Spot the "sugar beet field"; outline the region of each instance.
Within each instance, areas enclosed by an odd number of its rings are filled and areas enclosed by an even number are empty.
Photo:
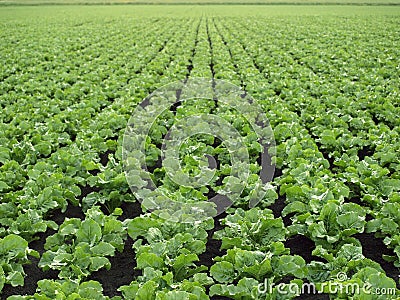
[[[0,10],[0,298],[9,300],[98,299],[178,300],[217,299],[399,299],[400,235],[400,6],[302,5],[211,5],[3,6]]]

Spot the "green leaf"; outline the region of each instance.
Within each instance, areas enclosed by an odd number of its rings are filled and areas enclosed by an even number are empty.
[[[23,286],[24,284],[24,277],[22,273],[17,271],[12,271],[14,272],[11,272],[7,275],[6,280],[9,283],[14,287],[17,286]]]
[[[175,278],[179,281],[183,280],[186,277],[189,267],[194,266],[194,261],[198,261],[199,260],[197,255],[195,254],[180,254],[175,260],[173,264],[174,274],[175,274]]]
[[[0,181],[0,192],[4,192],[2,191],[9,189],[10,187],[8,184],[3,181]]]
[[[52,150],[51,143],[43,141],[44,142],[41,142],[34,147],[36,151],[40,154],[44,156],[46,156],[50,155]]]
[[[121,291],[124,298],[124,299],[129,300],[133,300],[137,299],[135,298],[139,289],[139,284],[135,283],[132,282],[129,286],[125,285],[118,288],[118,291]]]
[[[153,253],[141,253],[137,258],[137,268],[139,269],[143,269],[147,267],[151,267],[157,269],[162,269],[160,268],[164,267],[164,260],[160,257]]]
[[[246,300],[257,299],[253,291],[258,292],[255,290],[258,286],[258,281],[252,278],[244,278],[239,281],[237,285],[229,284],[231,285],[226,285],[216,284],[210,287],[209,296],[222,296],[229,297],[234,299],[241,300],[241,299]]]
[[[270,260],[267,258],[260,263],[259,264],[257,263],[252,266],[243,268],[243,271],[250,275],[254,278],[260,281],[264,278],[266,274],[271,273],[272,273],[272,269]]]
[[[156,299],[155,296],[155,291],[157,287],[157,283],[156,283],[153,281],[149,281],[139,288],[136,295],[134,300],[152,300]]]
[[[120,233],[125,231],[123,224],[118,220],[113,219],[109,219],[105,222],[103,232],[104,235],[111,233]]]
[[[236,277],[234,267],[232,263],[225,261],[221,261],[223,262],[216,262],[212,267],[211,265],[210,272],[211,276],[219,282],[224,283],[228,283],[233,281]]]
[[[111,265],[110,261],[105,257],[91,257],[90,260],[90,271],[92,272],[97,271],[102,268],[105,267],[106,269],[110,269]]]
[[[191,280],[194,282],[196,282],[203,286],[208,286],[214,283],[214,280],[206,274],[204,273],[196,273],[198,274],[194,274],[193,278]]]
[[[81,226],[81,220],[76,218],[72,218],[72,219],[65,220],[63,224],[61,226],[60,224],[60,229],[59,231],[60,235],[66,236],[71,235],[75,235],[78,230]]]
[[[183,291],[170,291],[166,293],[162,292],[157,294],[156,300],[186,300],[197,299],[197,297],[195,297],[187,292]]]
[[[113,256],[115,251],[115,247],[108,243],[101,241],[100,243],[93,247],[91,249],[92,254],[100,256]]]
[[[100,283],[95,281],[91,280],[87,282],[83,282],[79,287],[79,291],[78,292],[81,297],[88,299],[97,299],[102,298],[102,293],[103,289]]]
[[[98,170],[99,168],[99,164],[98,164],[92,161],[84,160],[82,161],[82,165],[87,171]]]
[[[128,225],[128,233],[131,238],[135,240],[140,236],[145,236],[149,229],[153,227],[158,227],[159,223],[157,220],[141,217],[135,217]]]
[[[100,241],[102,235],[101,230],[101,228],[97,222],[91,219],[86,219],[88,220],[83,221],[80,228],[77,230],[76,235],[77,239],[77,243],[84,242],[88,243],[89,245],[93,245]]]
[[[8,148],[0,146],[0,162],[1,164],[5,164],[6,162],[10,160],[10,150]],[[1,187],[0,190],[1,192]]]
[[[242,245],[242,238],[238,237],[228,238],[230,237],[223,236],[222,239],[221,250],[227,249],[231,249],[235,247],[245,249],[250,249],[250,247],[246,247],[245,245]]]
[[[307,271],[306,264],[304,260],[301,256],[295,255],[294,256],[288,255],[283,255],[273,260],[273,270],[279,274],[283,275],[281,276],[293,275],[299,278],[303,278],[307,275]]]
[[[356,213],[350,212],[348,212],[337,216],[337,223],[346,229],[355,228],[359,228],[359,227],[363,228],[364,222],[363,218],[362,218]]]
[[[365,230],[368,234],[369,233],[378,231],[382,223],[381,219],[374,219],[369,221],[368,221],[366,225]]]
[[[19,236],[12,234],[11,234],[1,239],[0,240],[0,257],[3,256],[7,257],[9,260],[12,259],[24,258],[26,256],[26,252],[28,248],[28,243],[26,240]]]
[[[303,213],[308,211],[309,210],[308,206],[304,203],[299,201],[294,201],[285,206],[283,210],[282,211],[282,216],[284,217],[292,213]]]
[[[107,198],[104,196],[98,193],[94,192],[92,192],[82,199],[82,207],[84,211],[85,211],[91,208],[95,205],[99,203],[103,204],[106,202]]]

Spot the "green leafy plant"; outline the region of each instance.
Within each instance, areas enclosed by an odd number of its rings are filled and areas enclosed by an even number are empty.
[[[285,240],[288,233],[281,218],[275,218],[271,210],[267,209],[262,210],[258,208],[253,208],[246,211],[240,208],[235,210],[235,213],[227,216],[222,222],[226,227],[222,230],[215,233],[214,237],[222,240],[222,244],[221,249],[230,249],[234,247],[247,250],[254,250],[267,251],[273,247],[275,242],[281,242]]]
[[[28,255],[39,258],[39,253],[33,250],[28,247],[28,242],[19,236],[11,234],[3,238],[0,238],[0,294],[5,284],[10,284],[15,287],[16,286],[24,286],[24,281],[25,273],[22,265],[29,263]]]
[[[117,209],[113,215],[105,216],[97,206],[90,208],[86,213],[86,219],[82,221],[76,218],[68,219],[61,225],[57,233],[47,238],[45,246],[46,251],[42,256],[39,262],[39,266],[45,270],[52,269],[61,271],[58,276],[61,279],[67,279],[81,281],[93,272],[103,268],[109,269],[111,265],[107,257],[115,255],[115,250],[122,252],[126,235],[126,229],[123,223],[116,218],[122,213],[121,209]]]
[[[45,300],[58,299],[66,299],[89,300],[93,299],[106,300],[110,299],[115,300],[119,300],[122,298],[117,296],[112,298],[103,295],[103,289],[100,283],[92,280],[80,283],[80,284],[73,281],[67,280],[51,280],[45,279],[38,282],[37,292],[33,295],[29,296],[19,296],[15,295],[7,298],[10,300],[32,300],[41,299]]]

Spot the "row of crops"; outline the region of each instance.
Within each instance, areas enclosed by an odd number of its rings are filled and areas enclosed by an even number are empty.
[[[305,297],[304,284],[312,284],[319,296],[334,299],[396,299],[400,296],[398,271],[400,267],[400,112],[399,17],[382,14],[374,16],[313,16],[293,17],[257,15],[238,17],[221,17],[178,9],[175,16],[162,15],[162,7],[152,16],[142,16],[131,7],[109,15],[100,8],[86,8],[74,17],[65,6],[65,17],[54,7],[55,18],[50,13],[31,20],[19,11],[1,23],[0,117],[0,296],[5,299],[289,299]],[[235,84],[259,103],[270,123],[275,139],[275,175],[257,205],[250,207],[259,181],[261,149],[241,112],[225,107],[219,99],[185,101],[160,116],[152,127],[146,142],[146,163],[153,179],[168,198],[179,203],[206,201],[224,190],[238,189],[229,179],[232,166],[225,143],[209,135],[199,134],[185,140],[179,152],[183,171],[195,177],[203,167],[201,158],[206,154],[214,157],[218,164],[210,184],[199,187],[180,186],[173,182],[160,162],[163,139],[173,123],[198,114],[216,115],[231,123],[242,136],[249,153],[250,177],[239,198],[223,214],[194,223],[180,223],[150,212],[140,205],[124,177],[123,140],[128,121],[138,104],[156,89],[177,80],[189,81],[197,77],[220,79]],[[126,265],[118,261],[122,256]]]

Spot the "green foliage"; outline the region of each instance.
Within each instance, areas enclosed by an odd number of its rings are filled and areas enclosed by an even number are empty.
[[[122,297],[112,297],[112,298],[103,295],[103,288],[99,282],[90,280],[79,284],[75,282],[67,280],[51,280],[45,279],[38,282],[37,292],[31,296],[12,296],[7,299],[12,300],[35,300],[39,299],[43,300],[62,299],[66,299],[89,300],[93,299],[106,300],[110,299],[115,300],[120,300]]]
[[[367,258],[358,237],[371,232],[389,249],[389,254],[376,253],[395,267],[400,268],[400,191],[399,70],[398,7],[296,6],[222,6],[128,6],[12,7],[1,7],[0,130],[0,291],[10,292],[10,287],[24,285],[25,265],[38,259],[40,268],[58,271],[58,280],[39,280],[35,295],[14,295],[8,299],[109,299],[99,283],[89,280],[92,273],[110,268],[110,257],[123,250],[129,235],[136,269],[130,284],[119,287],[124,299],[208,299],[212,296],[223,296],[233,299],[292,299],[300,294],[289,290],[289,283],[300,287],[303,282],[312,282],[328,294],[326,284],[354,284],[393,289],[397,295],[373,295],[365,293],[330,293],[333,299],[396,299],[399,295],[397,274],[386,274],[378,262]],[[276,145],[268,150],[277,168],[274,180],[266,184],[260,179],[262,146],[243,111],[223,104],[219,96],[212,99],[188,99],[158,116],[145,140],[146,158],[134,151],[137,145],[127,142],[133,152],[125,169],[122,162],[123,136],[129,118],[138,103],[159,87],[174,81],[196,77],[223,79],[243,88],[243,102],[249,94],[261,105],[274,133]],[[182,140],[177,161],[166,160],[160,165],[165,134],[178,122],[200,114],[218,115],[239,132],[245,147],[240,148],[211,134],[196,134]],[[189,224],[173,222],[178,218],[168,211],[161,214],[141,212],[147,207],[160,205],[171,199],[176,207],[189,207],[216,195],[231,195],[237,193],[225,217]],[[311,262],[288,248],[296,237],[310,239]],[[144,199],[139,212],[120,210],[136,201],[125,176],[125,170],[132,179],[131,184]],[[230,144],[240,158],[249,153],[248,169],[244,166],[232,167]],[[48,237],[41,257],[32,249],[42,234]],[[275,286],[265,294],[260,294],[259,287],[267,282],[283,285],[284,295]],[[204,186],[189,186],[190,179],[203,174],[210,179]],[[156,199],[146,188],[151,177],[163,195]],[[64,218],[72,207],[83,210],[86,218]],[[150,172],[146,178],[142,171],[132,170],[133,164],[145,161]],[[199,121],[188,127],[206,131],[211,125]],[[353,0],[358,3],[393,2],[384,0]],[[182,169],[168,177],[168,166]],[[220,257],[213,255],[220,240],[222,253]],[[210,156],[216,159],[217,168],[210,168]],[[240,179],[248,170],[247,183]]]
[[[98,207],[93,207],[86,212],[86,219],[82,221],[76,218],[66,220],[60,227],[57,233],[47,238],[45,246],[46,251],[40,259],[39,266],[45,270],[52,269],[61,271],[58,276],[61,279],[80,281],[87,277],[93,272],[103,268],[109,269],[111,265],[107,257],[114,256],[115,250],[122,251],[124,247],[124,241],[126,237],[126,229],[122,222],[117,220],[118,210],[116,215],[104,215]]]
[[[273,246],[275,242],[281,242],[286,240],[287,231],[281,218],[275,219],[270,209],[261,210],[258,208],[253,208],[245,212],[243,209],[237,209],[233,215],[229,215],[223,220],[223,224],[226,225],[224,230],[215,233],[215,238],[222,239],[222,249],[229,249],[235,247],[248,250],[254,250],[267,251]]]
[[[5,284],[11,284],[13,287],[18,286],[24,286],[24,281],[25,273],[23,268],[23,264],[29,263],[28,255],[38,258],[40,253],[28,248],[28,242],[19,236],[12,234],[10,234],[0,240],[0,294]]]

